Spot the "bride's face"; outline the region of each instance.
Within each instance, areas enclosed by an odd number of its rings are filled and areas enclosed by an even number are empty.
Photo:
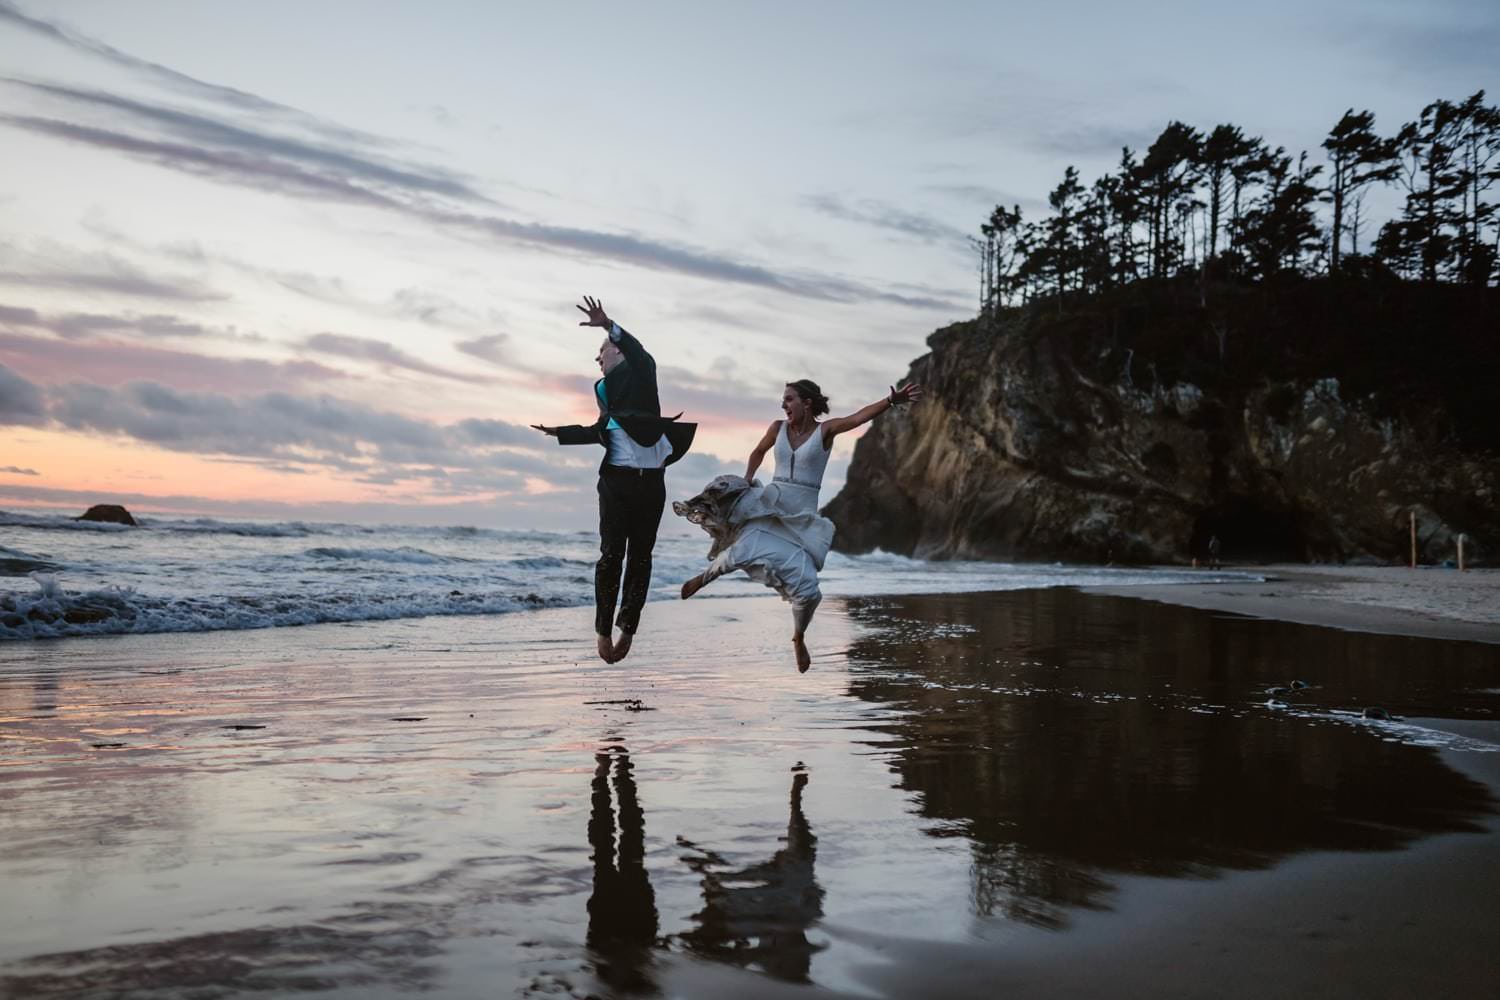
[[[782,401],[782,408],[787,420],[794,424],[799,423],[808,411],[808,405],[793,387],[787,386],[784,391]]]

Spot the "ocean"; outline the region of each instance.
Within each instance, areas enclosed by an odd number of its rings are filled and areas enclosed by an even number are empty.
[[[430,616],[496,615],[534,608],[590,605],[598,536],[591,530],[567,532],[140,516],[140,527],[83,522],[63,514],[0,511],[0,641],[76,636],[247,629]],[[1258,580],[1246,573],[966,561],[924,561],[878,552],[860,557],[831,553],[821,579],[829,597],[1014,590],[1042,587]],[[706,535],[662,535],[655,550],[652,600],[676,599],[681,582],[703,568],[709,543]],[[767,590],[746,578],[722,578],[693,600],[764,595]]]

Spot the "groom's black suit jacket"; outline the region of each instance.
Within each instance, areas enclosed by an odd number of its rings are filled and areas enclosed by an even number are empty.
[[[606,429],[610,419],[614,419],[633,441],[644,447],[655,446],[664,434],[674,449],[665,464],[671,465],[688,452],[698,425],[661,417],[655,361],[638,340],[619,327],[619,338],[615,342],[625,359],[595,384],[595,397],[600,409],[599,419],[593,425],[570,425],[557,428],[557,437],[561,445],[594,444],[608,447]],[[603,400],[599,398],[599,382],[603,383]]]

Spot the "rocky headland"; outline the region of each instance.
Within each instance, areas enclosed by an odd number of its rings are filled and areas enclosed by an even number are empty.
[[[908,375],[929,390],[921,405],[882,416],[857,444],[845,488],[824,510],[837,524],[836,548],[853,553],[880,549],[919,557],[1179,564],[1206,555],[1208,538],[1217,536],[1228,561],[1400,562],[1407,559],[1413,513],[1420,561],[1453,560],[1462,533],[1469,562],[1493,564],[1500,554],[1500,314],[1483,290],[1372,279],[1331,281],[1295,278],[1273,285],[1206,287],[1193,282],[1136,285],[1084,300],[1050,300],[947,327],[927,337],[929,352],[913,362]]]

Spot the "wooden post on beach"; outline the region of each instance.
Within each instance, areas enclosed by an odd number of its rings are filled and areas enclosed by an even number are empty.
[[[1466,571],[1465,556],[1465,535],[1460,533],[1457,538],[1458,568],[1460,572]]]
[[[1417,565],[1417,533],[1415,511],[1409,511],[1410,535],[1410,568],[1415,569]]]

